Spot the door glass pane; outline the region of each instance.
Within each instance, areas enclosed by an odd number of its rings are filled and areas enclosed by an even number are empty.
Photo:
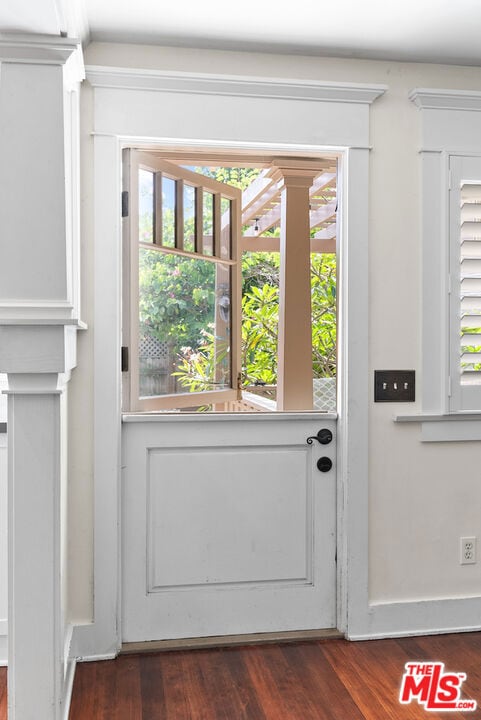
[[[231,387],[230,338],[231,330],[231,294],[230,267],[199,258],[190,258],[148,250],[141,247],[139,262],[139,371],[140,397],[146,397],[216,390]]]
[[[221,200],[221,249],[220,256],[224,259],[229,259],[231,254],[231,202],[228,198],[222,197]]]
[[[175,228],[176,186],[175,181],[170,178],[164,176],[162,179],[162,245],[166,247],[175,247]]]
[[[191,252],[195,252],[195,187],[184,183],[183,192],[184,230],[184,250]]]
[[[314,409],[326,412],[336,412],[336,364],[337,356],[336,333],[336,317],[337,313],[336,292],[336,253],[311,253],[312,344],[313,352],[313,401]]]
[[[204,191],[203,196],[203,231],[204,235],[203,240],[203,254],[209,256],[213,256],[213,194],[208,192]]]
[[[139,194],[138,203],[139,201],[139,241],[153,243],[154,196],[154,176],[153,172],[139,168],[138,182]]]

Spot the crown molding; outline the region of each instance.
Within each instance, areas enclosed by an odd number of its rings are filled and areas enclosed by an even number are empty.
[[[53,35],[4,33],[0,33],[0,61],[7,63],[22,63],[56,65],[64,65],[69,58],[79,47],[79,40]]]
[[[419,109],[458,110],[481,111],[481,91],[475,91],[453,90],[441,89],[415,88],[409,94],[409,98]]]
[[[97,66],[86,66],[86,77],[94,88],[145,90],[163,92],[209,94],[248,97],[259,97],[320,102],[339,102],[365,104],[370,104],[387,90],[387,85],[376,85],[324,82],[271,78],[177,72],[169,72]]]

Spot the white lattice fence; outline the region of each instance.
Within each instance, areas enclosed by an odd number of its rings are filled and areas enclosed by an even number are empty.
[[[313,381],[313,399],[314,409],[326,412],[336,412],[336,378],[315,378]]]
[[[171,374],[173,369],[173,361],[168,343],[146,334],[140,337],[139,342],[140,396],[149,396],[162,395],[175,392],[176,386],[175,378],[172,378]]]

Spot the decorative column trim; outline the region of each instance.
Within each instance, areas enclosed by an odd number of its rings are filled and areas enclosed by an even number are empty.
[[[66,547],[63,543],[65,496],[67,491],[66,442],[65,432],[67,420],[66,390],[72,369],[76,363],[76,328],[44,325],[0,326],[0,371],[8,372],[8,436],[8,522],[9,532],[8,631],[8,692],[9,720],[26,720],[32,717],[47,717],[51,720],[65,720],[68,716],[68,708],[76,661],[70,657],[72,629],[68,624],[65,599],[66,585]]]
[[[0,200],[5,262],[1,275],[0,324],[76,323],[80,313],[79,250],[79,221],[78,106],[79,83],[84,76],[82,55],[78,40],[48,35],[25,35],[0,33],[0,58],[1,68],[0,101],[2,108],[0,119],[0,174],[6,188]],[[16,217],[21,215],[21,202],[9,188],[21,184],[29,198],[29,212],[22,223],[16,222]],[[26,266],[19,248],[27,246],[34,235],[35,239],[34,261]],[[10,235],[16,239],[14,243],[6,240]]]
[[[58,65],[64,65],[72,54],[81,46],[78,40],[51,35],[36,35],[0,33],[0,61],[7,63],[20,63]]]

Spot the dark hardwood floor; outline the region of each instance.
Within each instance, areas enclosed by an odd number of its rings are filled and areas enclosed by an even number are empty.
[[[0,720],[7,720],[7,691],[6,687],[7,681],[7,670],[3,666],[0,670]]]
[[[322,640],[275,645],[263,645],[137,655],[123,655],[112,661],[78,664],[69,720],[422,720],[458,720],[462,718],[481,719],[481,711],[428,712],[416,702],[401,706],[398,701],[399,689],[405,663],[409,661],[443,661],[449,671],[467,673],[467,678],[462,687],[461,697],[481,702],[481,633],[461,634],[349,643],[343,640]],[[6,670],[0,668],[0,720],[6,720]]]

